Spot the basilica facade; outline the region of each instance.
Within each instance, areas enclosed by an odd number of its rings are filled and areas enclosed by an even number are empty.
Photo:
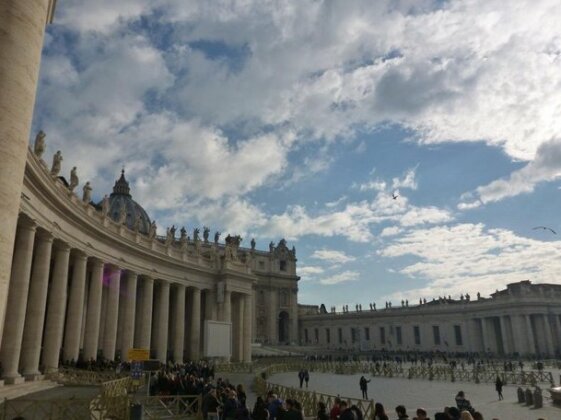
[[[241,247],[242,237],[228,235],[222,241],[218,232],[211,236],[209,228],[176,231],[175,227],[168,227],[164,236],[157,236],[155,223],[133,198],[123,170],[112,191],[97,203],[91,201],[91,185],[85,182],[77,192],[78,177],[74,167],[68,180],[59,174],[62,156],[59,151],[48,165],[43,159],[45,135],[39,132],[33,149],[28,151],[16,233],[0,355],[4,380],[9,383],[39,376],[58,367],[61,361],[99,358],[127,360],[128,349],[136,348],[149,349],[153,359],[180,361],[205,357],[205,321],[213,321],[231,326],[230,354],[233,361],[250,361],[252,342],[261,342],[274,344],[296,342],[298,335],[297,282],[295,248],[289,249],[284,240],[270,244],[267,251],[257,250],[254,239],[247,248]]]

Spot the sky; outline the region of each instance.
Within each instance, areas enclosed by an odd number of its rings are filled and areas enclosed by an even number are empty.
[[[109,193],[123,166],[134,197],[157,223],[160,234],[167,226],[210,227],[212,231],[242,235],[246,247],[254,237],[260,250],[284,237],[298,255],[299,303],[334,306],[418,300],[480,292],[483,297],[517,280],[561,284],[561,117],[561,3],[554,0],[504,2],[492,0],[437,1],[203,0],[61,0],[46,35],[32,132],[46,131],[47,155],[63,151],[63,176],[75,165],[81,182],[91,181],[95,201]]]

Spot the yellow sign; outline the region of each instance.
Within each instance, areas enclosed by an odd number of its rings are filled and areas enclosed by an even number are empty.
[[[127,355],[129,360],[136,361],[142,361],[149,360],[149,349],[135,348],[131,348],[130,350],[129,348]]]

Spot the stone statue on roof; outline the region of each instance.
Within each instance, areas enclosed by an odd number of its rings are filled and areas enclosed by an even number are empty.
[[[256,243],[255,238],[252,238],[250,243],[251,249],[251,250],[255,250]]]
[[[108,215],[110,204],[109,196],[107,195],[105,195],[102,201],[102,208],[101,210],[104,217]]]
[[[214,243],[217,244],[219,240],[221,233],[222,232],[216,231],[214,237]]]
[[[91,199],[92,188],[89,181],[87,181],[83,187],[83,192],[82,201],[85,203],[90,203]]]
[[[124,204],[120,207],[118,219],[118,224],[122,224],[126,223],[127,214],[125,205]]]
[[[198,242],[200,240],[199,235],[200,229],[198,228],[194,228],[193,235],[193,240],[194,242]]]
[[[63,158],[60,150],[58,150],[53,157],[53,163],[51,169],[51,175],[53,176],[57,176],[60,172],[61,168],[61,164],[63,160]]]
[[[270,253],[273,253],[274,249],[274,243],[272,240],[269,245],[269,249]]]
[[[150,239],[151,239],[155,238],[157,230],[156,222],[154,221],[152,221],[150,226],[148,235]]]
[[[203,229],[203,239],[205,243],[208,243],[208,241],[210,230],[208,227],[204,226]]]
[[[42,156],[45,150],[45,139],[46,135],[41,129],[37,134],[35,139],[34,148],[34,154],[40,159]]]
[[[76,188],[79,183],[79,179],[77,175],[77,168],[78,167],[74,166],[71,171],[70,174],[70,181],[69,188],[71,192]]]

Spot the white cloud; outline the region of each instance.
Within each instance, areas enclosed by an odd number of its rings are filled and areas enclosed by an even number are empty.
[[[348,255],[341,251],[325,249],[320,250],[315,250],[313,254],[309,257],[312,258],[318,259],[334,264],[342,264],[354,261],[357,259],[353,256]]]
[[[473,192],[467,193],[461,196],[462,201],[457,205],[460,210],[475,208],[483,204],[491,202],[495,202],[524,193],[529,193],[533,191],[536,185],[542,182],[555,180],[561,178],[561,140],[556,139],[541,144],[537,150],[535,158],[530,162],[520,169],[510,174],[508,178],[496,180],[484,186],[479,187]]]
[[[304,280],[309,277],[314,277],[318,275],[323,274],[325,270],[321,267],[315,266],[303,266],[298,268],[298,273],[302,278]]]
[[[346,201],[348,197],[347,196],[343,196],[338,199],[334,201],[325,203],[325,206],[329,208],[337,207],[345,201]]]
[[[519,236],[509,230],[499,229],[487,229],[481,224],[459,224],[452,226],[439,226],[428,229],[421,229],[409,231],[379,251],[379,255],[388,258],[407,256],[415,256],[419,260],[401,268],[398,272],[419,280],[428,281],[426,285],[404,292],[394,293],[393,298],[407,298],[417,300],[420,296],[428,298],[450,294],[450,289],[459,294],[468,292],[474,297],[478,291],[486,295],[510,283],[526,279],[530,279],[535,282],[559,283],[558,273],[561,268],[561,245],[557,242],[544,242]]]
[[[402,178],[393,178],[392,183],[392,189],[396,190],[400,188],[403,188],[415,190],[417,189],[416,172],[416,168],[412,168],[407,171]]]
[[[327,277],[322,278],[319,283],[323,285],[334,285],[342,283],[347,282],[357,281],[360,277],[360,273],[355,271],[346,271]]]
[[[360,184],[357,188],[361,191],[375,190],[376,191],[384,191],[386,188],[386,182],[381,180],[373,180],[368,182]]]
[[[380,234],[381,237],[385,237],[394,236],[399,234],[404,230],[399,227],[395,226],[390,226],[392,227],[388,227],[384,228]]]

